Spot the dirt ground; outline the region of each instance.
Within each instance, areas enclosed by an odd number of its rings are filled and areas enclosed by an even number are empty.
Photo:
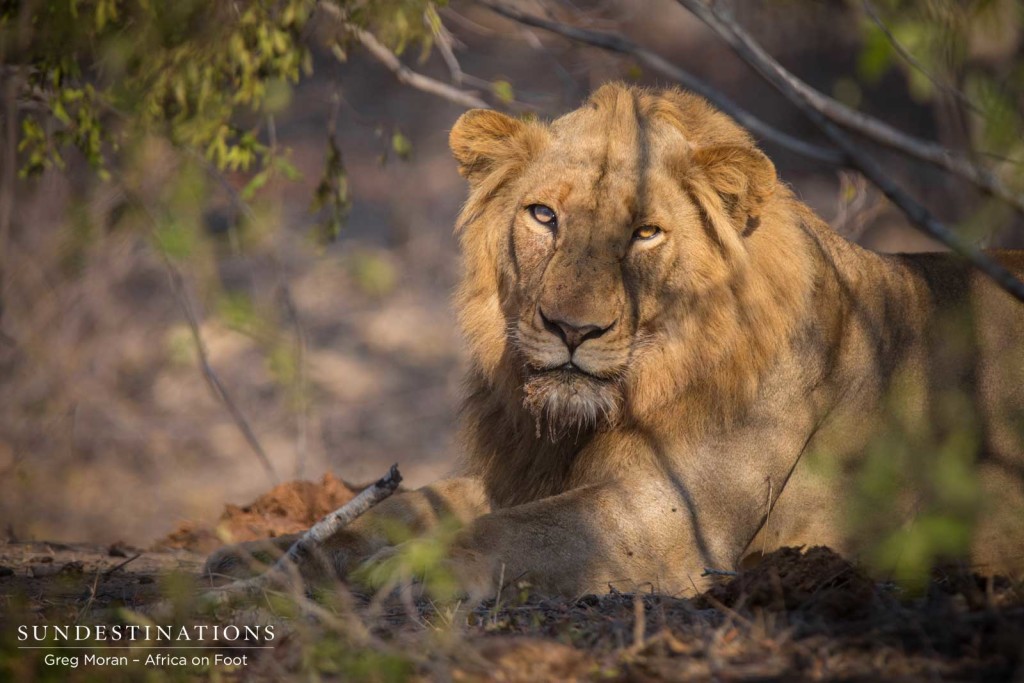
[[[415,593],[391,597],[362,595],[342,586],[307,597],[267,596],[253,604],[210,612],[196,603],[195,597],[207,581],[199,575],[203,554],[221,538],[258,538],[296,530],[350,498],[354,491],[330,474],[321,481],[284,483],[245,506],[228,506],[217,522],[180,528],[151,548],[10,541],[0,547],[0,680],[192,679],[231,680],[433,680],[478,681],[598,680],[621,681],[702,680],[1024,680],[1024,586],[1005,579],[952,570],[934,573],[925,590],[915,593],[869,578],[856,566],[826,548],[781,549],[740,574],[722,576],[714,587],[696,598],[615,592],[554,600],[541,598],[518,586],[506,586],[499,599],[474,606],[436,603]],[[275,624],[277,634],[270,649],[251,651],[244,666],[153,667],[60,667],[45,663],[45,650],[18,650],[15,624]],[[207,640],[204,645],[228,653],[226,641]]]

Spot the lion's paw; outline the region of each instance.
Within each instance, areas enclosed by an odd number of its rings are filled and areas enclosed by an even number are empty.
[[[202,571],[203,577],[231,579],[241,579],[248,578],[261,574],[283,555],[295,540],[294,536],[283,536],[275,538],[241,543],[224,547],[215,551],[207,558]]]

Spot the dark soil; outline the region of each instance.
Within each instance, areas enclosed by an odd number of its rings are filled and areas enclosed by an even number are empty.
[[[1024,680],[1024,591],[1019,583],[952,570],[934,573],[926,591],[913,596],[894,585],[878,582],[828,548],[781,549],[734,576],[722,576],[710,590],[692,600],[665,595],[612,593],[554,600],[533,596],[520,587],[508,586],[497,603],[441,605],[412,595],[380,599],[351,593],[343,585],[318,595],[302,617],[284,601],[270,599],[240,609],[184,616],[195,605],[180,597],[204,584],[198,573],[203,554],[171,545],[204,550],[218,538],[214,527],[178,530],[154,549],[10,542],[0,547],[0,680],[51,680],[55,671],[40,664],[41,653],[14,650],[12,623],[116,623],[129,613],[153,616],[159,602],[174,601],[175,619],[206,623],[275,622],[281,637],[243,668],[189,671],[188,676],[239,679],[405,680],[508,681],[577,680]],[[245,507],[228,507],[218,525],[239,540],[296,531],[351,497],[353,488],[329,476],[320,484],[301,482],[282,485]],[[176,671],[77,669],[62,672],[75,680],[181,674]]]

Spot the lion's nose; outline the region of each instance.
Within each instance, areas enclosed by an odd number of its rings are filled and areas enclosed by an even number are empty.
[[[571,355],[584,341],[598,338],[614,327],[615,321],[608,325],[578,324],[552,318],[539,309],[540,316],[546,329],[560,338],[568,348]]]

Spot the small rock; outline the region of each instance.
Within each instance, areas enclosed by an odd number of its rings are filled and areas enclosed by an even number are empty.
[[[108,549],[108,555],[112,557],[119,557],[123,558],[128,557],[128,549],[126,544],[120,541],[119,541],[112,544]]]
[[[66,563],[60,568],[59,573],[65,575],[79,575],[84,573],[84,564],[80,561],[72,561],[67,563]]]
[[[42,578],[52,576],[57,574],[60,572],[60,568],[50,563],[48,564],[33,564],[28,567],[28,575],[33,578]]]

